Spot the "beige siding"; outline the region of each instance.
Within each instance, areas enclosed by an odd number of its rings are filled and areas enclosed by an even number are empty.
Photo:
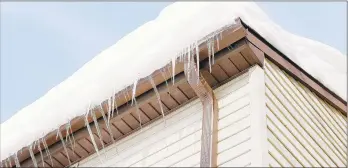
[[[261,154],[258,148],[264,145],[258,145],[262,143],[262,138],[256,132],[262,133],[263,129],[258,126],[258,123],[262,123],[262,119],[258,117],[259,112],[262,108],[258,107],[259,102],[265,107],[264,97],[263,100],[264,92],[261,88],[261,97],[254,91],[260,88],[255,86],[265,85],[262,79],[264,72],[260,67],[254,67],[241,76],[216,89],[215,92],[218,102],[219,107],[218,138],[218,156],[217,158],[218,166],[225,167],[240,167],[258,165],[263,164],[258,161],[262,159]],[[266,132],[266,117],[264,117],[263,127]]]
[[[268,60],[265,64],[266,80],[267,123],[269,148],[269,156],[270,166],[274,167],[279,166],[317,166],[315,167],[323,166],[327,167],[346,166],[347,160],[347,123],[346,118],[338,111],[322,100],[308,89],[281,70]]]
[[[199,166],[200,143],[201,133],[201,127],[202,107],[200,102],[197,100],[188,104],[167,116],[166,117],[165,124],[162,119],[129,136],[122,140],[101,151],[101,155],[102,164],[96,155],[87,158],[82,161],[79,166],[84,167],[94,167],[98,166],[107,167],[126,167],[130,166],[143,167],[155,166],[156,167],[184,166]]]
[[[108,166],[120,166],[124,167],[131,166],[143,167],[154,166],[167,167],[171,166],[178,167],[199,167],[201,142],[201,125],[202,109],[201,104],[197,99],[174,112],[166,117],[166,126],[164,126],[163,120],[158,121],[150,125],[101,151],[102,164],[96,154],[89,157],[80,162],[79,166],[83,167]],[[262,155],[259,151],[259,144],[261,137],[257,138],[258,134],[266,135],[260,130],[258,114],[261,109],[258,105],[263,105],[266,109],[264,98],[259,97],[254,90],[261,90],[254,86],[264,85],[264,80],[259,80],[259,76],[265,76],[263,71],[260,67],[254,68],[233,80],[214,90],[219,103],[218,142],[218,166],[251,166],[260,164],[258,160],[263,159],[252,159]],[[264,129],[266,132],[266,117],[264,117]],[[264,97],[264,88],[259,94]],[[252,103],[253,99],[262,99]],[[252,109],[258,109],[253,113],[251,113]],[[265,145],[267,141],[265,136]],[[268,148],[264,147],[266,152]],[[258,76],[252,75],[257,74]]]

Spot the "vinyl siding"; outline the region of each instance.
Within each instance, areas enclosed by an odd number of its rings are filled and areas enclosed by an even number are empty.
[[[269,61],[265,61],[265,68],[266,92],[268,143],[269,141],[269,157],[270,161],[269,166],[273,167],[280,166],[311,167],[318,167],[322,166],[329,167],[341,167],[346,166],[347,160],[347,124],[346,117],[337,110],[321,99],[312,92]]]
[[[262,132],[260,128],[255,125],[259,122],[252,122],[261,119],[257,118],[258,110],[252,111],[256,107],[254,101],[262,102],[262,97],[255,97],[260,100],[253,100],[255,88],[252,86],[264,84],[262,80],[254,81],[251,79],[256,70],[263,78],[264,72],[259,66],[251,68],[250,70],[239,77],[216,89],[215,92],[219,107],[218,138],[218,149],[217,162],[219,167],[242,167],[255,165],[259,165],[260,163],[251,162],[259,159],[251,159],[259,156],[255,153],[259,152],[254,147],[253,143],[262,141],[260,137],[256,134],[254,134],[255,130]],[[264,121],[264,128],[266,128],[266,124]],[[264,91],[260,92],[264,95]]]
[[[180,108],[166,117],[166,127],[162,119],[151,124],[139,131],[112,145],[105,149],[100,151],[102,164],[96,154],[89,157],[80,162],[78,166],[85,167],[95,167],[100,166],[105,167],[110,166],[114,167],[118,166],[125,167],[131,166],[144,167],[154,166],[157,167],[199,167],[200,163],[202,105],[198,99]],[[251,73],[251,69],[242,75],[214,90],[219,106],[218,139],[218,165],[224,167],[229,166],[250,166],[258,163],[253,163],[251,158],[256,156],[256,152],[252,150],[253,146],[252,142],[260,139],[253,139],[252,134],[258,128],[252,126],[252,121],[256,119],[251,112],[251,108],[256,108],[251,102],[253,95],[253,89],[251,88],[254,84],[250,81]],[[258,71],[262,71],[262,76],[264,76],[263,70],[258,67]],[[266,131],[266,123],[264,127]]]
[[[97,156],[98,155],[93,155],[83,160],[79,166],[84,167],[95,167],[99,166],[104,167],[130,167],[128,166],[137,167],[147,167],[152,166],[157,167],[184,166],[199,166],[201,128],[202,108],[201,104],[197,99],[165,117],[165,123],[162,119],[155,122],[127,137],[105,149],[100,151],[101,154],[102,164]]]

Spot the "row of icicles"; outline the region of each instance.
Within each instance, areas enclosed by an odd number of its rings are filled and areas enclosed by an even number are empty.
[[[171,79],[174,86],[175,71],[175,67],[176,63],[196,60],[197,70],[198,75],[199,73],[199,46],[205,43],[207,47],[208,51],[209,70],[211,73],[211,67],[214,62],[215,44],[215,40],[218,51],[219,49],[219,42],[222,38],[222,32],[227,29],[233,25],[228,25],[217,31],[212,33],[201,40],[196,42],[188,47],[184,48],[177,56],[171,60],[172,74]],[[124,90],[124,92],[115,94],[115,89],[113,95],[108,101],[108,107],[109,111],[106,116],[102,111],[102,118],[105,122],[106,128],[112,140],[112,143],[116,143],[110,128],[110,119],[114,117],[115,110],[118,116],[117,102],[117,98],[122,94],[126,100],[129,100],[130,96],[127,91]],[[102,145],[102,149],[106,148],[105,147],[102,139],[103,139],[98,123],[95,113],[92,109],[90,105],[84,118],[85,122],[91,141],[101,163],[103,164],[103,160],[100,153],[93,135],[88,118],[89,114],[91,115],[96,129],[99,140]],[[44,168],[44,157],[43,153],[41,149],[41,141],[43,145],[46,152],[46,157],[48,157],[52,167],[54,166],[51,154],[46,143],[46,138],[41,138],[32,144],[28,148],[34,167],[39,167],[38,163],[33,152],[34,149],[38,148],[40,155],[42,165]],[[73,132],[71,126],[70,119],[66,125],[66,135],[65,140],[60,131],[57,131],[56,139],[57,141],[59,137],[62,144],[65,152],[70,166],[71,163],[67,148],[67,144],[71,145],[73,152],[75,148],[75,140]],[[137,114],[138,114],[140,125],[140,131],[142,131],[142,124],[138,104],[136,100],[136,88],[138,81],[137,79],[133,84],[131,99],[131,105],[135,105]],[[159,92],[153,79],[151,75],[148,78],[155,92],[160,108],[164,124],[165,126],[165,116]],[[20,167],[20,162],[18,158],[18,152],[3,161],[5,162],[5,167],[13,167],[11,160],[12,156],[14,158],[15,166]],[[160,72],[166,83],[169,93],[169,86],[166,79],[167,76],[166,71],[170,72],[170,70],[161,69]],[[22,154],[23,150],[24,149],[20,150],[20,154]],[[191,79],[188,76],[187,79]],[[118,153],[116,146],[116,152]],[[187,64],[188,66],[191,64]],[[168,68],[169,66],[165,66]],[[188,67],[189,69],[192,67]]]

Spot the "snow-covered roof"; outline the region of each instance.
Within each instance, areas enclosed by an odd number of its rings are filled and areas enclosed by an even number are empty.
[[[21,110],[1,125],[1,160],[15,153],[23,147],[42,137],[77,116],[85,114],[90,105],[97,105],[125,87],[132,84],[139,79],[147,76],[156,70],[166,65],[186,47],[193,45],[207,35],[221,28],[234,23],[235,19],[239,17],[248,25],[255,30],[270,43],[324,85],[346,101],[347,72],[346,67],[346,57],[335,49],[324,44],[289,33],[271,21],[261,9],[254,2],[176,2],[163,9],[156,19],[148,22],[141,26],[95,57],[72,75],[34,102]],[[125,69],[133,69],[130,71],[124,72]]]

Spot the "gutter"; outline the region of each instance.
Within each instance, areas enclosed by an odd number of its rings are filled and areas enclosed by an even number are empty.
[[[201,145],[200,167],[217,167],[217,149],[218,131],[217,126],[218,128],[218,104],[213,90],[205,80],[203,76],[199,73],[197,65],[192,57],[191,60],[189,55],[185,61],[184,71],[188,82],[198,97],[201,102],[203,106],[202,128]]]

